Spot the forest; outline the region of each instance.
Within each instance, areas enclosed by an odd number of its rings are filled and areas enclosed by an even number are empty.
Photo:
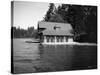
[[[45,16],[44,17],[43,21],[52,22],[68,23],[70,23],[72,25],[73,29],[72,33],[76,36],[74,36],[74,41],[81,42],[86,42],[97,43],[97,6],[93,6],[79,5],[63,4],[58,6],[57,9],[54,3],[50,3],[49,6],[49,8]]]
[[[79,5],[63,4],[58,6],[57,8],[54,3],[50,3],[49,6],[48,10],[44,16],[42,21],[49,22],[55,22],[66,23],[70,23],[72,25],[73,29],[72,33],[74,34],[74,41],[80,42],[84,42],[97,43],[97,6],[93,6]],[[34,29],[34,27],[30,27],[27,29],[26,30],[24,29],[13,27],[11,28],[13,29],[11,29],[13,33],[12,32],[13,36],[11,37],[18,38],[26,38],[33,37],[37,38],[38,36],[38,30]]]
[[[34,27],[28,27],[27,29],[19,28],[21,27],[15,28],[17,27],[12,27],[11,30],[11,38],[37,38],[38,36],[38,32],[35,28],[34,30]]]

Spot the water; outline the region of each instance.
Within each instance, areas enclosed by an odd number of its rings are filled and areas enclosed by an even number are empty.
[[[90,44],[86,45],[42,45],[38,43],[27,43],[24,41],[34,41],[34,42],[37,40],[33,39],[13,39],[13,63],[14,63],[13,65],[14,71],[12,72],[17,73],[29,73],[40,72],[44,72],[61,71],[75,70],[90,69],[96,69],[97,67],[97,47],[95,44],[94,46]]]

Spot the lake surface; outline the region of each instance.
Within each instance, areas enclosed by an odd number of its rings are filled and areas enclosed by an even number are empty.
[[[97,46],[93,45],[92,46],[86,45],[44,45],[37,43],[28,43],[25,41],[32,41],[36,42],[36,40],[34,39],[24,39],[26,38],[22,39],[21,38],[19,39],[13,39],[13,73],[28,73],[41,72],[45,72],[62,71],[74,70],[91,69],[96,69],[97,67]]]

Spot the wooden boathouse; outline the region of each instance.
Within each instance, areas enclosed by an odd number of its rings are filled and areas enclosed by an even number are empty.
[[[71,24],[67,23],[63,23],[49,22],[44,22],[40,21],[39,23],[38,21],[38,30],[40,38],[41,43],[48,44],[64,44],[73,42],[73,38],[74,34],[73,36],[72,31],[73,30]]]

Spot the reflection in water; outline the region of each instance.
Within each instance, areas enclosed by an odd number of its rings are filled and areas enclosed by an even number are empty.
[[[14,39],[13,44],[14,45],[13,48],[14,48],[13,51],[13,60],[14,66],[13,64],[14,69],[14,73],[27,73],[40,72],[44,72],[61,71],[73,70],[88,69],[96,69],[97,67],[97,46],[81,45],[44,45],[36,43],[26,43],[25,41],[29,39]]]
[[[73,46],[69,46],[59,45],[61,46],[53,45],[41,45],[41,43],[38,47],[41,63],[41,65],[44,65],[40,68],[42,69],[46,68],[50,69],[46,71],[58,71],[59,69],[59,71],[63,70],[67,70],[71,68],[71,62],[73,57],[71,56],[75,55],[72,53],[74,53],[73,48]],[[45,63],[42,63],[43,62]]]
[[[83,46],[67,45],[39,45],[40,55],[41,60],[47,63],[50,63],[52,66],[49,68],[56,70],[54,71],[63,70],[82,69],[96,68],[96,46],[94,47],[91,46],[91,48],[88,46]],[[48,64],[47,66],[49,66]]]

